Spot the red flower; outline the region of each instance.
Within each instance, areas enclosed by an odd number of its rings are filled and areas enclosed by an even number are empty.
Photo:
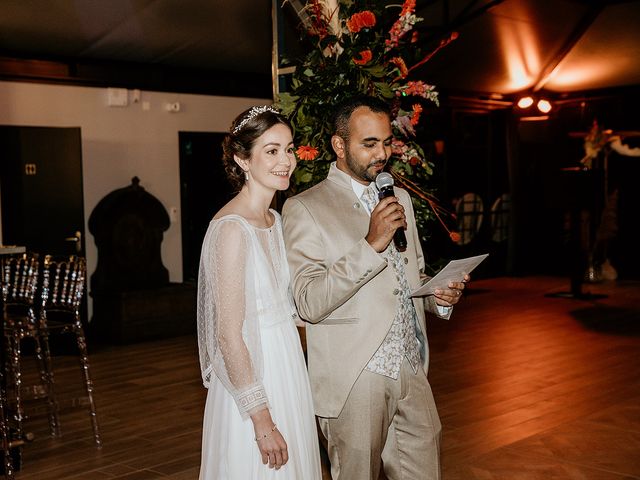
[[[357,65],[363,65],[369,62],[372,58],[372,54],[371,50],[367,49],[367,50],[360,51],[358,55],[360,57],[358,58],[354,57],[352,58],[353,62]]]
[[[412,126],[416,126],[419,123],[420,115],[422,111],[423,110],[421,105],[419,104],[414,104],[412,107],[413,113],[410,122]]]
[[[311,161],[316,158],[318,154],[318,150],[314,147],[307,145],[301,145],[296,151],[297,156],[300,160]]]
[[[420,159],[418,157],[412,156],[409,161],[410,165],[414,166],[420,163]]]
[[[327,20],[323,12],[321,3],[317,0],[312,0],[309,6],[311,14],[310,16],[311,22],[310,26],[308,31],[310,35],[317,35],[321,39],[325,38],[328,34],[327,25]]]
[[[461,236],[458,232],[452,231],[449,235],[451,240],[456,243],[460,242],[461,238]]]
[[[369,28],[375,26],[376,22],[376,18],[374,13],[367,10],[353,14],[346,22],[347,27],[351,33],[357,33],[364,28]]]

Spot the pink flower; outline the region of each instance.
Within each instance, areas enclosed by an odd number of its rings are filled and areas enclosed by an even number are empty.
[[[416,22],[422,20],[421,18],[417,18],[414,14],[416,4],[415,0],[405,0],[402,10],[397,21],[392,26],[389,32],[389,39],[385,39],[386,51],[387,51],[398,46],[401,39],[405,34],[411,30]]]
[[[407,149],[405,143],[401,140],[394,138],[392,140],[392,153],[397,156],[402,156],[403,154]]]
[[[411,96],[409,95],[418,96],[433,101],[437,104],[438,101],[437,96],[437,92],[435,92],[435,86],[429,85],[422,81],[408,81],[407,84],[395,89],[396,96]]]

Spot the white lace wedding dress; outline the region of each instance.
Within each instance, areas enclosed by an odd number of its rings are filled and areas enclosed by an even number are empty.
[[[198,286],[198,334],[203,383],[208,389],[203,425],[203,437],[200,480],[258,480],[262,479],[321,480],[321,473],[317,434],[309,383],[299,337],[294,323],[296,315],[289,287],[290,280],[282,235],[281,220],[277,212],[271,210],[276,219],[272,228],[253,227],[239,215],[227,215],[211,222],[203,243]],[[271,415],[288,445],[289,462],[278,471],[262,464],[250,415],[266,406],[270,407]]]

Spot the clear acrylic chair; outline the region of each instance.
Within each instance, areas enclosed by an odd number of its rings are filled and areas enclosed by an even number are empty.
[[[35,345],[35,353],[42,384],[45,388],[46,396],[49,406],[49,419],[51,434],[56,437],[59,433],[57,418],[57,403],[55,399],[51,366],[46,340],[43,345],[42,331],[34,308],[36,290],[38,285],[39,259],[37,254],[26,253],[21,255],[6,257],[2,261],[3,333],[5,337],[6,362],[5,369],[9,408],[13,402],[13,412],[9,416],[10,426],[15,432],[15,438],[21,441],[24,437],[23,424],[26,417],[23,409],[22,360],[21,343],[24,338],[33,338]]]
[[[2,450],[2,463],[5,479],[10,480],[14,480],[13,467],[13,463],[11,455],[11,440],[8,426],[6,420],[6,397],[3,389],[0,389],[0,450]]]
[[[95,444],[98,448],[102,445],[97,418],[94,397],[94,388],[90,373],[90,369],[86,339],[81,319],[80,311],[85,290],[86,270],[86,262],[83,257],[73,256],[57,259],[47,254],[44,260],[42,272],[42,287],[40,317],[39,321],[43,336],[43,344],[46,355],[50,363],[48,336],[51,331],[71,332],[75,334],[78,348],[83,379],[89,405],[89,411]]]

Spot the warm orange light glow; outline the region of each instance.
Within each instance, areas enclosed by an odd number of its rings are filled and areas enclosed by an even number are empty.
[[[517,104],[518,107],[524,109],[529,107],[534,103],[534,99],[530,96],[521,97]]]
[[[552,105],[549,101],[545,99],[540,99],[537,104],[537,108],[543,113],[547,113],[552,109]]]
[[[539,88],[561,92],[573,92],[602,89],[616,86],[637,85],[640,77],[634,68],[638,62],[638,42],[630,39],[629,32],[637,30],[638,17],[637,2],[615,2],[616,6],[606,7],[599,13],[594,21],[553,71],[548,81]]]
[[[514,20],[506,21],[503,15],[495,24],[498,39],[500,43],[499,55],[501,55],[506,66],[508,74],[508,80],[498,89],[508,92],[520,91],[531,87],[541,67],[541,61],[537,35],[532,23],[522,22],[514,19],[521,18],[529,18],[531,14],[525,6],[516,2],[509,11],[509,16]],[[499,12],[501,7],[496,7],[495,12]]]

